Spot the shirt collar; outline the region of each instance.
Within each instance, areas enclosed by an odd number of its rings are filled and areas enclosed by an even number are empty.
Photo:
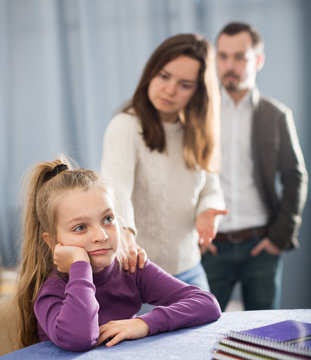
[[[235,104],[232,98],[229,94],[227,90],[223,87],[221,89],[221,93],[222,101],[227,105],[232,104],[230,105],[241,107],[239,106],[243,106],[246,104],[251,102],[251,100],[252,90],[250,89],[243,97],[239,102],[238,104]]]

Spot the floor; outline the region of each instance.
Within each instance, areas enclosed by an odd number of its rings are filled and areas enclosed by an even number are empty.
[[[16,312],[17,307],[14,304],[14,296],[17,283],[17,272],[13,269],[4,269],[0,268],[0,357],[5,354],[18,349],[18,346],[16,340],[17,325],[15,320],[17,319]]]
[[[225,312],[242,311],[244,310],[242,302],[237,300],[231,300],[228,304],[225,310]]]
[[[15,269],[1,269],[0,267],[0,298],[4,298],[10,295],[14,294],[16,288],[17,280],[17,273]]]

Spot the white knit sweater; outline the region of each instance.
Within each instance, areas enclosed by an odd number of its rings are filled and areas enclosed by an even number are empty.
[[[136,242],[145,249],[149,258],[168,272],[174,275],[188,270],[200,262],[200,254],[198,246],[198,234],[195,228],[195,220],[198,214],[208,208],[224,209],[224,202],[218,176],[214,174],[209,174],[200,169],[191,170],[186,167],[183,155],[182,143],[183,131],[181,123],[164,123],[167,148],[166,152],[150,151],[143,140],[141,125],[135,116],[123,113],[119,113],[109,124],[104,137],[103,152],[101,172],[110,182],[114,188],[116,200],[116,209],[123,219],[125,227],[131,228],[137,232]]]

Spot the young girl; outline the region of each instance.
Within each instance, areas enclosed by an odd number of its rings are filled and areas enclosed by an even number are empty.
[[[105,131],[102,162],[102,174],[111,181],[118,196],[116,208],[124,221],[129,243],[133,246],[135,234],[138,245],[145,249],[150,259],[171,274],[190,284],[208,290],[208,285],[205,273],[200,263],[201,259],[198,242],[209,244],[217,232],[217,215],[226,214],[223,196],[218,176],[216,172],[218,164],[215,160],[218,126],[218,91],[213,49],[206,39],[195,34],[179,34],[166,39],[150,56],[132,99],[122,112],[113,118]]]
[[[135,339],[165,331],[202,324],[218,319],[221,313],[217,300],[212,294],[186,284],[176,279],[148,260],[142,270],[138,269],[135,273],[123,271],[117,259],[120,252],[120,228],[116,217],[111,191],[100,177],[91,170],[79,169],[73,170],[67,160],[57,160],[53,162],[39,163],[29,174],[28,192],[25,205],[23,256],[20,282],[18,292],[18,302],[20,314],[20,327],[19,338],[20,346],[27,346],[39,341],[50,340],[63,349],[74,351],[84,351],[107,341],[106,346],[112,346],[125,339]],[[143,302],[156,305],[152,312],[135,317]]]

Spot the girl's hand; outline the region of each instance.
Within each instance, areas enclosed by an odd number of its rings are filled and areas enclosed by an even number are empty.
[[[218,228],[218,226],[216,220],[217,215],[226,215],[228,212],[228,210],[221,210],[210,208],[203,212],[197,217],[196,222],[196,228],[199,234],[199,245],[201,245],[206,244],[206,245],[210,244],[213,239],[215,238]]]
[[[139,318],[124,320],[115,321],[111,321],[105,324],[101,325],[99,329],[100,335],[96,346],[99,345],[108,339],[110,340],[104,346],[110,347],[126,339],[137,339],[145,337],[149,334],[149,327],[145,321]]]
[[[56,264],[57,268],[58,271],[66,273],[69,273],[69,270],[72,263],[79,261],[86,261],[90,263],[90,260],[88,255],[85,249],[80,247],[74,246],[64,246],[59,243],[55,246],[54,253],[54,263]]]

